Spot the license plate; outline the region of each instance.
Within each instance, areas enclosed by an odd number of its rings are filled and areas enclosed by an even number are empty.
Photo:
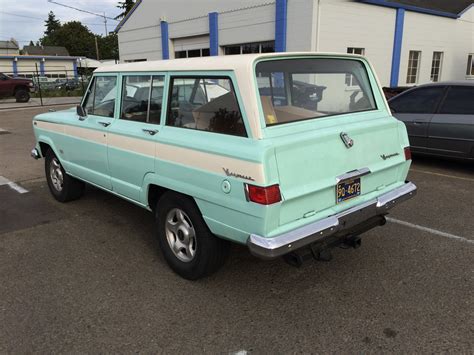
[[[361,178],[355,178],[353,179],[347,180],[339,182],[336,187],[336,199],[337,203],[345,201],[358,196],[361,194]]]

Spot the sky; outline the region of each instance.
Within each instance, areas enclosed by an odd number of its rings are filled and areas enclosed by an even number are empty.
[[[103,18],[92,15],[67,8],[48,2],[48,0],[0,0],[0,40],[7,40],[13,37],[18,41],[21,49],[24,45],[28,45],[30,40],[36,41],[42,37],[45,29],[44,24],[49,11],[53,11],[57,18],[61,23],[74,20],[80,21],[85,25],[93,32],[100,35],[104,35],[105,33]],[[120,0],[53,0],[60,3],[92,12],[103,14],[105,12],[106,16],[113,18],[121,12],[116,6]],[[118,22],[113,20],[107,20],[108,32],[113,31]]]

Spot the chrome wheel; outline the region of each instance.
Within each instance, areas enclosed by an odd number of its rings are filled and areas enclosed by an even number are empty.
[[[60,163],[56,157],[54,157],[51,161],[49,170],[50,172],[50,176],[52,184],[56,191],[61,192],[63,188],[64,182],[64,177],[62,172]]]
[[[178,259],[184,262],[188,262],[192,261],[196,253],[196,237],[195,230],[188,215],[180,209],[174,208],[168,212],[166,219],[165,228],[166,237],[171,250]]]

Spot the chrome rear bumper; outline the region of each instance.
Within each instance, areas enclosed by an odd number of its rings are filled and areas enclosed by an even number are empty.
[[[246,242],[252,254],[259,257],[267,259],[278,257],[328,237],[338,234],[342,234],[347,230],[364,222],[373,217],[386,214],[388,210],[400,203],[413,197],[416,193],[416,185],[408,181],[404,185],[380,196],[375,199],[353,207],[349,209],[299,228],[272,238],[266,238],[252,233]]]

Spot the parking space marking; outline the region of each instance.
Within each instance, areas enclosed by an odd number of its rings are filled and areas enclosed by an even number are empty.
[[[413,228],[433,234],[448,238],[453,239],[471,244],[474,244],[474,240],[469,239],[459,236],[434,229],[427,227],[422,226],[408,222],[396,219],[390,217],[386,217],[386,220],[393,223]]]
[[[437,176],[453,178],[461,180],[470,181],[474,182],[474,179],[470,178],[463,177],[445,174],[422,170],[414,169],[410,169],[410,172],[415,172],[428,174]]]
[[[0,186],[5,185],[9,186],[12,189],[21,194],[27,193],[29,191],[2,176],[0,176]]]

